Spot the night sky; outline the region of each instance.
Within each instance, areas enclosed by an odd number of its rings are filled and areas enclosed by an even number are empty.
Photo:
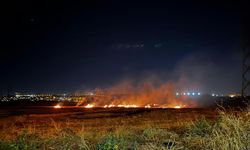
[[[38,93],[48,92],[53,93],[72,92],[88,90],[100,87],[109,87],[123,80],[131,80],[137,82],[141,82],[150,78],[157,78],[163,82],[171,81],[184,90],[198,90],[205,93],[218,93],[239,92],[241,84],[241,35],[243,14],[249,5],[237,2],[217,2],[171,1],[167,2],[149,1],[115,1],[92,1],[88,2],[58,1],[25,1],[13,2],[6,4],[1,21],[1,43],[0,62],[1,72],[0,85],[1,93],[6,93],[8,89],[13,92]]]

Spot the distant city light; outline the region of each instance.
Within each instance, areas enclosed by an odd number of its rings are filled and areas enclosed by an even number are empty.
[[[185,96],[199,96],[202,94],[199,92],[185,92],[181,93],[183,92],[179,93],[181,92],[176,92],[175,95],[178,96],[184,95]]]
[[[232,95],[230,95],[228,96],[232,98],[236,96],[234,94],[230,94]]]

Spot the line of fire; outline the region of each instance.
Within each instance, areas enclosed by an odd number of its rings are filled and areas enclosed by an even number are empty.
[[[236,93],[224,94],[213,93],[189,92],[169,92],[168,90],[162,87],[157,89],[153,89],[146,91],[144,90],[136,93],[122,94],[116,94],[109,92],[100,92],[100,90],[92,92],[77,93],[69,94],[27,94],[15,93],[15,95],[11,95],[1,96],[1,101],[7,103],[24,103],[33,102],[32,105],[36,104],[40,106],[44,104],[51,106],[55,108],[65,108],[69,107],[82,108],[115,108],[113,107],[122,108],[176,108],[174,109],[188,108],[212,107],[219,104],[228,104],[233,103],[235,104],[239,102],[241,98],[241,95]]]

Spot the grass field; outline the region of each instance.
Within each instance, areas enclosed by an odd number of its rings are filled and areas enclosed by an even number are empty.
[[[64,108],[58,109],[43,107],[45,108],[38,108],[6,109],[1,109],[0,114],[0,149],[6,150],[10,149],[17,150],[23,149],[27,150],[40,149],[73,150],[77,149],[90,150],[94,149],[101,150],[143,150],[192,149],[198,149],[245,150],[250,149],[250,110],[241,111],[208,109],[154,109],[132,108],[110,108],[106,109],[100,108],[85,109],[81,108]],[[15,114],[23,114],[18,116]]]

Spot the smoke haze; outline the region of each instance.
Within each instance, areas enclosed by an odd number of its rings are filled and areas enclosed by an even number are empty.
[[[225,94],[239,92],[240,88],[240,53],[227,54],[222,57],[227,57],[226,61],[221,62],[219,57],[212,56],[205,53],[200,53],[199,52],[191,54],[175,65],[173,70],[168,72],[151,72],[149,71],[143,75],[135,77],[128,77],[116,82],[109,86],[95,90],[98,95],[105,95],[105,97],[99,97],[92,100],[93,104],[101,106],[108,105],[132,105],[143,106],[156,104],[160,107],[173,107],[179,105],[183,107],[199,107],[208,102],[205,98],[198,101],[189,97],[176,97],[175,92],[200,92],[203,94],[209,94],[213,93],[220,94]]]

